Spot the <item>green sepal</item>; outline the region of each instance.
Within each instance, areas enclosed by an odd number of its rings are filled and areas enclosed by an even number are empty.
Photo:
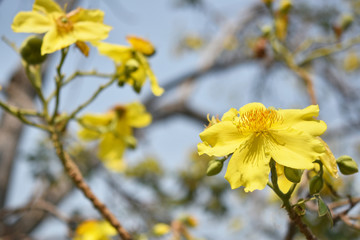
[[[331,226],[333,226],[333,220],[330,209],[328,207],[321,197],[320,195],[315,195],[316,199],[317,199],[318,209],[318,216],[321,217],[326,216],[330,222]]]

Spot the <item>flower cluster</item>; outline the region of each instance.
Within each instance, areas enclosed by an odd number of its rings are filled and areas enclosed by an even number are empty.
[[[126,46],[102,42],[94,43],[97,46],[99,53],[109,57],[114,61],[116,65],[116,69],[119,74],[119,85],[123,85],[125,83],[131,85],[136,92],[140,92],[141,89],[147,78],[150,78],[151,87],[153,94],[157,96],[161,96],[164,91],[158,84],[157,79],[151,69],[147,60],[147,57],[149,57],[155,53],[155,49],[152,44],[144,39],[138,37],[132,36],[128,36],[127,39],[131,46]]]
[[[99,41],[106,39],[112,27],[103,23],[104,13],[99,10],[89,10],[78,7],[74,10],[67,12],[60,7],[57,3],[51,0],[35,0],[32,11],[26,12],[20,12],[16,15],[12,24],[12,30],[16,32],[37,33],[45,33],[41,46],[41,55],[49,54],[68,47],[73,44],[86,56],[88,56],[90,48],[85,42],[89,42],[97,47],[100,53],[109,57],[116,63],[116,71],[118,78],[119,85],[126,83],[132,86],[136,92],[140,92],[140,90],[148,77],[150,80],[152,92],[157,96],[161,96],[164,91],[157,83],[157,79],[150,67],[147,58],[155,53],[155,48],[148,40],[133,36],[126,37],[131,46],[124,46],[100,42]]]
[[[314,169],[314,161],[320,159],[328,170],[336,177],[337,171],[335,159],[324,141],[319,138],[325,131],[327,127],[323,121],[314,119],[318,116],[319,108],[317,105],[312,105],[304,109],[293,109],[279,110],[272,108],[266,108],[262,103],[250,103],[237,110],[233,108],[224,114],[220,121],[211,121],[210,126],[205,129],[199,136],[203,142],[198,144],[198,151],[200,155],[205,154],[218,157],[232,155],[228,165],[225,177],[229,182],[233,189],[241,186],[245,186],[245,191],[252,191],[256,189],[263,189],[267,184],[270,171],[269,163],[272,158],[276,163],[280,174],[284,166],[294,169]]]
[[[81,117],[79,121],[83,128],[78,133],[80,138],[86,141],[100,140],[98,156],[108,168],[117,171],[122,171],[125,165],[122,159],[126,148],[135,148],[137,142],[133,134],[133,128],[141,128],[150,124],[152,119],[150,114],[146,112],[145,107],[141,104],[137,102],[121,106],[117,106],[107,113],[101,114],[86,114]]]

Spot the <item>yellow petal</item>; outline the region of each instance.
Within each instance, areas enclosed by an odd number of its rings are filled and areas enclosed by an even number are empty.
[[[56,51],[67,47],[76,42],[77,40],[72,33],[73,32],[65,33],[61,33],[55,28],[46,33],[43,39],[43,43],[41,49],[41,53],[42,55],[52,53]]]
[[[115,158],[111,159],[108,159],[103,161],[106,168],[116,172],[124,172],[125,168],[126,170],[126,165],[122,158]]]
[[[147,76],[149,77],[152,91],[155,96],[160,96],[163,94],[164,90],[165,89],[161,88],[158,84],[157,78],[156,77],[152,71],[146,59],[142,54],[138,53],[137,52],[137,57],[138,57],[142,66],[143,66]]]
[[[303,109],[290,109],[278,110],[278,113],[282,115],[283,117],[282,127],[291,127],[310,134],[315,136],[319,136],[325,132],[327,127],[325,122],[315,119],[319,114],[319,109],[318,105],[311,105]]]
[[[98,157],[105,162],[108,160],[117,159],[122,159],[125,149],[125,145],[124,141],[120,138],[116,137],[113,133],[105,133],[103,135],[99,145]]]
[[[35,0],[33,7],[33,11],[39,11],[43,13],[47,13],[47,14],[55,12],[63,13],[63,11],[61,7],[54,1],[50,0]]]
[[[73,24],[74,30],[73,28],[73,33],[76,39],[82,41],[93,41],[102,40],[108,37],[109,31],[113,28],[109,26],[102,23],[89,21],[80,21],[82,22],[77,22]]]
[[[105,221],[100,221],[99,224],[99,228],[103,230],[102,231],[105,235],[109,236],[113,236],[117,235],[117,231],[116,230],[109,222]]]
[[[53,22],[47,17],[39,13],[35,12],[19,12],[15,17],[11,27],[14,32],[18,32],[37,33],[43,33],[50,30],[50,29],[54,27]]]
[[[166,234],[170,232],[171,228],[168,224],[162,223],[158,223],[154,225],[153,229],[153,233],[157,236],[161,236]]]
[[[104,14],[104,12],[100,10],[90,10],[86,9],[78,8],[75,14],[70,14],[70,16],[68,16],[69,20],[73,22],[88,21],[96,22],[101,23],[103,22]]]
[[[78,132],[78,136],[82,139],[86,141],[92,141],[97,139],[100,138],[101,134],[101,127],[106,127],[112,121],[115,116],[114,113],[110,112],[109,113],[103,114],[87,114],[81,117],[80,120],[83,125],[83,129],[82,129]]]
[[[150,124],[152,120],[152,116],[147,112],[146,111],[145,106],[140,103],[136,102],[132,103],[127,105],[126,116],[127,122],[130,126],[139,128],[144,127]]]
[[[154,54],[155,53],[155,49],[153,45],[148,41],[142,38],[134,36],[127,36],[126,39],[135,50],[147,56],[150,56]]]
[[[200,135],[201,140],[205,143],[198,144],[198,151],[200,155],[204,154],[204,153],[210,156],[224,156],[228,155],[232,153],[246,140],[246,136],[241,135],[236,127],[232,122],[228,121],[223,121],[205,129]]]
[[[238,114],[238,113],[237,109],[233,108],[231,108],[228,112],[224,113],[223,118],[222,116],[221,121],[232,121],[234,120],[234,116],[235,118]]]
[[[85,128],[82,129],[77,133],[80,139],[81,138],[83,140],[88,141],[92,141],[98,139],[100,137],[101,133],[98,131]]]
[[[113,112],[107,112],[109,113],[101,114],[86,114],[81,117],[81,123],[82,121],[85,125],[96,126],[105,126],[109,124],[115,116],[115,113]]]
[[[280,189],[283,193],[287,193],[290,189],[293,183],[287,179],[284,173],[284,166],[277,164],[276,165],[276,170],[278,177],[278,185]]]
[[[114,61],[118,63],[124,63],[131,58],[132,58],[132,49],[126,46],[119,45],[102,42],[92,42],[93,45],[96,46],[100,54],[104,55],[110,58]]]
[[[337,178],[338,176],[338,171],[337,166],[336,159],[330,149],[326,142],[324,141],[319,137],[317,138],[321,141],[325,148],[325,152],[321,155],[320,154],[320,159],[323,164],[324,165],[326,170],[330,173],[331,176]]]
[[[75,237],[72,239],[77,240],[110,240],[113,235],[114,237],[117,233],[115,229],[111,224],[106,221],[89,220],[83,222],[77,227]]]
[[[246,112],[251,111],[255,109],[266,109],[266,107],[261,103],[253,102],[255,103],[250,103],[245,105],[239,109],[239,113],[240,115]]]
[[[314,167],[313,162],[318,159],[319,155],[325,151],[323,144],[316,138],[304,132],[294,129],[289,128],[285,130],[276,130],[270,131],[268,136],[266,138],[266,149],[274,160],[281,165],[296,169],[310,169]]]
[[[229,162],[225,176],[225,179],[230,183],[232,190],[244,185],[246,192],[256,190],[256,189],[261,190],[267,185],[270,169],[269,165],[270,157],[271,156],[267,156],[263,148],[264,147],[263,138],[261,137],[257,137],[253,139],[252,144],[240,149],[236,150]]]

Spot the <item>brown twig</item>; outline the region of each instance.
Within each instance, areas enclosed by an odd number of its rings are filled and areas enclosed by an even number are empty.
[[[86,197],[90,200],[93,205],[110,224],[116,229],[120,236],[124,240],[132,240],[132,238],[128,232],[124,229],[120,223],[116,218],[110,211],[105,204],[100,201],[95,195],[85,181],[79,169],[67,153],[63,150],[63,146],[59,138],[60,138],[59,133],[58,134],[55,129],[52,133],[51,139],[56,150],[56,153],[60,159],[64,167],[67,174],[73,181],[77,188],[81,190]]]

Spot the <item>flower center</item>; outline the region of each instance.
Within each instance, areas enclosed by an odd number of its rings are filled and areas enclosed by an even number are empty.
[[[258,133],[262,133],[269,130],[273,125],[274,124],[282,121],[282,116],[278,114],[277,110],[271,109],[261,109],[257,108],[259,109],[252,109],[243,113],[239,116],[237,124],[236,124],[238,129],[242,132],[247,131]]]
[[[70,21],[66,16],[62,16],[57,19],[56,18],[56,23],[58,31],[62,33],[67,33],[71,31],[72,31],[73,27],[73,25],[72,21]]]

